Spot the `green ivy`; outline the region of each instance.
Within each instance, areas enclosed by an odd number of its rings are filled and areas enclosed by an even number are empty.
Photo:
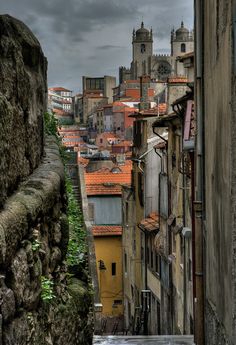
[[[49,135],[53,135],[58,139],[59,137],[57,129],[58,125],[58,122],[53,113],[46,112],[45,114],[44,112],[44,127],[45,133]]]
[[[41,296],[42,300],[46,302],[50,302],[55,296],[53,291],[53,287],[54,285],[53,281],[48,278],[44,276],[41,276],[41,289],[42,287]]]
[[[67,258],[67,264],[73,266],[81,263],[85,261],[86,244],[86,236],[83,221],[83,215],[81,210],[77,202],[73,193],[72,184],[70,179],[67,175],[66,180],[66,186],[67,196],[68,200],[67,213],[70,229],[70,236],[68,245]]]
[[[40,247],[41,244],[37,239],[33,241],[32,244],[32,250],[33,252],[37,251]]]
[[[70,178],[66,175],[66,179],[65,183],[68,202],[67,211],[67,216],[69,221],[70,229],[70,236],[68,245],[67,258],[67,264],[72,266],[83,263],[85,259],[86,245],[85,232],[83,222],[83,217],[82,212],[74,196],[73,191],[72,184]],[[59,124],[53,113],[48,112],[44,114],[44,125],[45,133],[49,135],[53,135],[57,140],[59,147],[61,157],[64,164],[64,166],[69,158],[65,148],[62,144],[57,128]]]

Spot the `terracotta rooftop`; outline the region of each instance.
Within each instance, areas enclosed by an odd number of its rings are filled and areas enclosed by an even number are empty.
[[[120,226],[105,225],[103,226],[97,225],[92,227],[93,235],[96,236],[121,236],[122,234],[122,227]]]
[[[168,83],[187,83],[188,81],[189,80],[185,77],[177,76],[179,77],[172,77],[168,78]]]
[[[49,88],[49,90],[54,91],[59,91],[72,92],[71,90],[61,87],[53,87]]]
[[[139,223],[139,227],[144,231],[151,232],[158,232],[159,228],[159,217],[157,213],[155,212],[151,212],[148,217],[144,219]]]
[[[123,141],[122,141],[113,145],[115,147],[121,147],[128,146],[132,146],[133,142],[131,141],[125,140]]]
[[[111,171],[112,169],[101,169],[97,171],[93,172],[85,172],[85,179],[86,189],[87,195],[121,195],[122,185],[131,184],[131,173],[132,165],[130,161],[128,161],[123,165],[119,165],[118,167],[121,172],[117,172],[117,169],[113,169],[113,172]]]
[[[94,195],[121,195],[121,190],[122,192],[121,185],[110,185],[110,187],[107,183],[107,185],[97,184],[94,184],[90,185],[86,185],[86,191],[87,195],[91,196]]]
[[[131,169],[130,172],[120,173],[105,172],[101,172],[97,171],[93,173],[86,173],[85,177],[86,185],[91,185],[102,184],[100,185],[107,184],[127,184],[131,183]]]
[[[78,163],[79,164],[83,166],[87,166],[89,162],[89,159],[87,159],[83,157],[78,157],[77,161]]]
[[[54,108],[53,107],[53,112],[57,115],[65,115],[63,116],[70,115],[63,110]]]
[[[114,103],[113,101],[113,106],[119,106],[120,108],[120,106],[124,107],[127,106],[123,103],[119,101],[115,101]]]
[[[108,138],[106,139],[115,138],[119,138],[119,136],[113,133],[109,132],[106,132],[102,133],[96,137],[103,138]]]

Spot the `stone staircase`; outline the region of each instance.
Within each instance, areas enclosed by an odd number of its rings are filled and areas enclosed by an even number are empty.
[[[128,344],[137,345],[190,345],[194,345],[193,336],[191,335],[173,336],[175,335],[155,335],[153,336],[94,336],[93,343],[95,345],[130,345]]]

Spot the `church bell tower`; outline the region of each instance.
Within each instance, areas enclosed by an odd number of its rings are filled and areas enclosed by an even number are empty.
[[[152,28],[150,31],[148,30],[144,27],[144,23],[142,22],[140,27],[137,31],[133,30],[133,37],[132,41],[133,49],[133,56],[131,66],[131,78],[133,79],[137,79],[143,75],[150,75],[151,67],[151,58],[153,54],[153,41]]]

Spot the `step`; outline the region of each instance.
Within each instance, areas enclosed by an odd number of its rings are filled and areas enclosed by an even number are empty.
[[[176,336],[166,335],[161,335],[159,336],[155,335],[153,336],[94,336],[93,343],[95,345],[126,345],[130,344],[135,345],[170,345],[194,345],[193,336],[191,335]]]

